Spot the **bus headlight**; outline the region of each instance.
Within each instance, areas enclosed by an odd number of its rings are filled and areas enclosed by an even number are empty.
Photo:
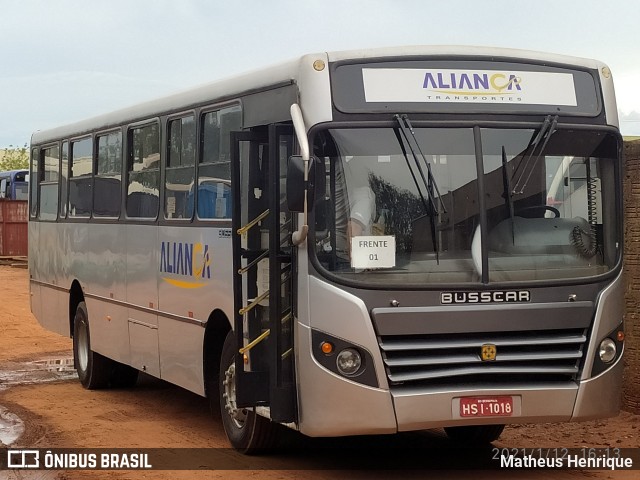
[[[351,376],[356,374],[360,369],[362,365],[362,360],[361,356],[358,351],[352,348],[348,348],[341,351],[337,356],[336,360],[336,364],[338,371],[342,374],[346,376]]]
[[[605,338],[601,343],[599,349],[599,356],[601,360],[605,363],[611,363],[615,359],[617,352],[617,348],[615,342],[609,338]]]

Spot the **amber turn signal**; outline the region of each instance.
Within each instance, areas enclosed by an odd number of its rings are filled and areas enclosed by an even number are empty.
[[[325,355],[329,355],[334,352],[334,347],[331,343],[327,342],[322,342],[320,348],[321,346],[321,350]]]

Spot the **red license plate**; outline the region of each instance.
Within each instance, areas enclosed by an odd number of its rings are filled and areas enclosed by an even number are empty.
[[[513,397],[509,396],[503,396],[491,397],[488,396],[484,397],[466,397],[460,398],[460,417],[488,417],[499,416],[504,417],[513,416],[514,412],[513,401]]]

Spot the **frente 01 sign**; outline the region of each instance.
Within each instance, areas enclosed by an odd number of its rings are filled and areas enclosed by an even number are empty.
[[[351,239],[351,267],[358,269],[366,269],[389,268],[395,267],[396,261],[396,247],[395,236],[356,236]]]

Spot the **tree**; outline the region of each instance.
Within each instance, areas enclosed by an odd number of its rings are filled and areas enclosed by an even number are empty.
[[[15,147],[11,145],[2,152],[0,150],[0,171],[4,171],[22,169],[27,169],[29,165],[29,154],[26,143],[23,147]]]

